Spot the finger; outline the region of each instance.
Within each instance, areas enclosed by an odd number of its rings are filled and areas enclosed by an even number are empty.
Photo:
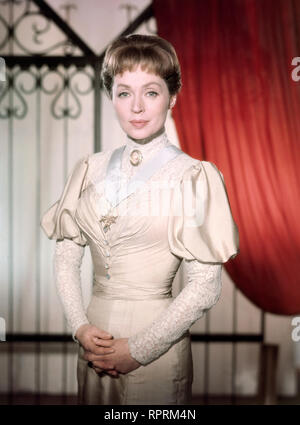
[[[109,333],[101,330],[96,330],[93,334],[94,336],[99,338],[102,339],[110,339],[114,337]]]
[[[119,375],[117,371],[108,371],[107,373],[112,376],[118,377]]]
[[[104,372],[103,369],[99,368],[101,367],[94,366],[92,362],[88,362],[88,366],[94,370],[98,373],[100,374]]]
[[[106,371],[100,368],[101,367],[94,366],[92,362],[88,362],[88,366],[93,369],[99,374],[104,373],[106,373],[113,376],[117,376],[118,374],[118,372],[114,370],[108,370]]]
[[[84,346],[84,351],[89,353],[98,354],[107,354],[115,352],[115,350],[113,347],[112,343],[104,344],[95,342],[94,337],[93,339],[85,348]],[[105,341],[103,340],[98,340],[103,342]]]
[[[113,339],[113,336],[110,334],[104,334],[106,335],[101,335],[100,338],[105,339]]]
[[[90,355],[101,356],[106,356],[106,357],[113,354],[115,351],[115,349],[105,348],[96,347],[90,352]]]
[[[115,349],[111,348],[98,348],[100,347],[96,348],[95,347],[94,354],[99,355],[106,355],[106,356],[115,352]]]
[[[97,360],[92,362],[94,367],[97,367],[103,369],[105,371],[107,371],[115,369],[114,365],[110,363],[106,363],[103,361],[102,361]]]
[[[101,357],[103,356],[98,356],[94,354],[88,353],[87,352],[84,356],[84,359],[90,363],[94,364],[93,365],[93,367],[99,367],[106,370],[114,369],[114,364],[106,358]]]
[[[84,360],[91,361],[98,360],[102,360],[111,361],[114,359],[110,357],[114,354],[115,350],[106,348],[101,348],[95,347],[93,351],[94,352],[85,352],[83,355]]]
[[[93,368],[99,375],[104,374],[106,374],[112,376],[117,377],[119,376],[118,371],[114,370],[105,370],[98,367],[97,366],[93,366]]]
[[[83,355],[83,359],[87,361],[92,362],[92,361],[97,359],[97,357],[95,357],[95,355],[90,351],[85,351]]]
[[[111,347],[114,343],[114,341],[112,340],[105,340],[101,338],[95,337],[94,336],[93,341],[96,344],[94,345],[105,347]]]

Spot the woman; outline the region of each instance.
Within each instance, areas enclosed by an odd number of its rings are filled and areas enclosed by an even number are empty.
[[[112,101],[119,123],[127,136],[126,144],[120,148],[94,154],[80,160],[69,177],[61,198],[43,216],[41,224],[49,238],[56,239],[55,270],[57,288],[75,340],[79,342],[78,366],[79,404],[187,404],[191,397],[193,371],[189,327],[218,301],[221,291],[221,264],[238,254],[238,231],[232,216],[222,174],[213,163],[194,159],[177,148],[168,139],[164,126],[168,110],[174,107],[181,86],[180,69],[175,50],[169,42],[157,36],[132,35],[120,39],[110,45],[106,52],[102,70],[104,88]],[[80,269],[84,248],[88,244],[90,248],[94,267],[93,294],[86,313],[83,308],[80,284]],[[188,283],[176,298],[171,298],[172,282],[183,258],[185,262]]]

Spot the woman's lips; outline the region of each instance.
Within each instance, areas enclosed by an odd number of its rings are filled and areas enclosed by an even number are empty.
[[[138,120],[133,120],[129,122],[135,127],[138,128],[142,128],[150,121]]]

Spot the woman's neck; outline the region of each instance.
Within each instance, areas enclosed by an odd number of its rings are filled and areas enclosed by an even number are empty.
[[[157,137],[165,132],[165,127],[163,126],[162,128],[155,133],[151,135],[146,138],[142,139],[137,139],[133,138],[128,135],[126,136],[130,139],[136,143],[143,145],[144,145],[150,142]]]

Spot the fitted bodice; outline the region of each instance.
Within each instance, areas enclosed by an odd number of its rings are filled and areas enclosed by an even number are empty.
[[[238,230],[232,216],[224,181],[223,175],[213,163],[197,160],[182,152],[161,166],[144,184],[109,211],[110,204],[106,196],[105,185],[106,171],[114,149],[94,154],[80,160],[69,177],[61,197],[42,217],[41,225],[50,239],[60,240],[67,238],[82,246],[89,245],[92,257],[94,272],[94,293],[108,298],[133,299],[170,298],[172,282],[182,259],[195,260],[206,263],[222,263],[238,254]],[[161,148],[171,144],[164,135],[142,148],[143,164],[160,154]],[[128,164],[130,151],[138,146],[132,141],[128,141],[123,153],[121,170],[127,182],[137,170]],[[106,233],[100,218],[107,214],[118,217]],[[195,210],[191,217],[190,210]]]
[[[90,247],[94,269],[94,282],[93,293],[105,297],[139,299],[171,297],[172,282],[181,262],[181,258],[171,253],[168,238],[168,230],[171,202],[171,194],[175,181],[169,167],[165,167],[166,171],[162,170],[148,182],[144,188],[131,195],[114,208],[112,212],[117,218],[115,223],[111,224],[110,229],[105,233],[103,223],[100,223],[101,213],[106,212],[108,208],[108,202],[104,194],[104,178],[99,184],[99,177],[97,187],[91,182],[83,192],[77,206],[75,218],[78,225],[84,234]],[[161,189],[157,183],[163,181],[165,185]],[[177,171],[176,179],[180,178]]]

